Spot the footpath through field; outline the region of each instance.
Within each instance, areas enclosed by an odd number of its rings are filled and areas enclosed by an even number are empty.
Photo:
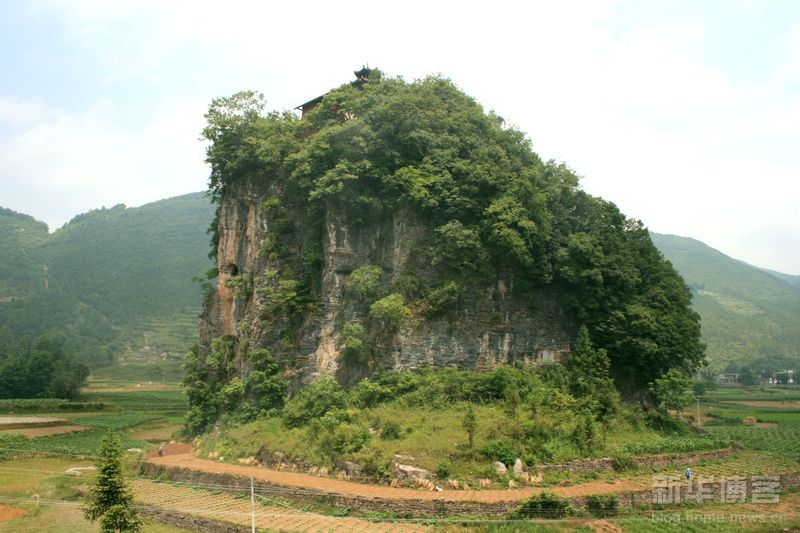
[[[302,489],[313,489],[339,495],[401,500],[436,500],[441,501],[491,503],[521,501],[545,490],[567,498],[601,494],[641,491],[647,489],[645,485],[633,481],[619,480],[612,482],[596,481],[564,487],[550,487],[546,489],[532,487],[504,490],[445,490],[438,492],[359,483],[294,472],[277,471],[260,467],[226,464],[195,457],[191,452],[160,457],[151,457],[147,459],[150,463],[168,468],[181,468],[209,474],[218,474],[244,477],[271,484]]]

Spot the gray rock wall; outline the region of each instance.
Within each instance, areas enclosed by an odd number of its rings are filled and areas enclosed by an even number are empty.
[[[268,312],[268,300],[263,296],[276,282],[275,273],[285,270],[287,263],[264,251],[265,240],[274,239],[274,219],[261,203],[270,198],[281,198],[282,192],[274,183],[259,191],[245,187],[222,199],[218,218],[220,236],[217,257],[219,268],[218,291],[203,313],[200,325],[201,346],[209,346],[212,337],[223,335],[237,337],[242,353],[254,347],[265,347],[281,362],[294,382],[306,382],[322,375],[332,375],[348,383],[377,368],[412,369],[423,366],[464,368],[482,370],[501,364],[545,364],[558,361],[569,352],[572,329],[554,291],[544,290],[534,296],[534,303],[522,301],[515,292],[513,276],[497,274],[487,286],[467,287],[459,304],[449,312],[431,319],[419,314],[397,331],[381,331],[375,335],[375,356],[366,366],[356,368],[344,363],[341,354],[341,328],[347,321],[358,320],[374,330],[367,313],[367,306],[354,303],[344,296],[344,284],[351,271],[365,264],[380,265],[383,271],[382,282],[388,288],[392,280],[410,265],[424,265],[413,272],[422,279],[431,279],[435,272],[428,258],[414,255],[420,249],[412,244],[431,238],[430,231],[406,212],[398,212],[378,223],[361,227],[352,223],[348,214],[329,209],[325,211],[320,241],[323,259],[315,306],[304,313],[299,324],[290,324],[291,318]],[[230,286],[232,277],[252,285],[248,288]],[[243,357],[238,364],[246,371],[247,361]]]

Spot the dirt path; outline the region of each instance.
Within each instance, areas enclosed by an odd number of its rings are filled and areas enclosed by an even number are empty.
[[[464,501],[484,503],[512,502],[526,499],[545,490],[563,497],[577,497],[595,494],[604,494],[643,490],[647,487],[639,483],[619,480],[612,483],[597,481],[566,487],[550,487],[546,489],[531,487],[509,490],[447,490],[436,492],[358,483],[291,472],[275,471],[260,467],[225,464],[198,458],[189,453],[149,457],[148,462],[170,468],[177,467],[207,473],[251,477],[258,481],[289,487],[318,490],[336,494],[399,500],[421,500]]]
[[[251,504],[249,498],[243,499],[224,494],[214,494],[206,491],[143,480],[135,480],[130,483],[136,503],[182,514],[188,514],[203,518],[247,526],[251,524]],[[290,507],[280,506],[261,500],[256,505],[256,527],[275,531],[332,532],[370,531],[381,532],[395,531],[400,532],[410,532],[427,531],[426,527],[412,523],[374,522],[357,518],[328,516],[304,511]]]

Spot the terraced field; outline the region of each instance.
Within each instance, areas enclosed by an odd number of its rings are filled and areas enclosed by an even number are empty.
[[[214,520],[247,526],[251,524],[251,503],[249,499],[190,487],[135,479],[131,484],[135,500],[138,504]],[[304,511],[296,508],[278,505],[259,495],[255,512],[256,528],[277,531],[327,532],[361,531],[382,532],[394,531],[399,532],[425,531],[426,527],[418,524],[399,522],[379,522],[356,518],[328,516]]]

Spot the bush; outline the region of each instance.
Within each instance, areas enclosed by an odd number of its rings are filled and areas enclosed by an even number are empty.
[[[519,506],[514,514],[516,518],[534,518],[559,519],[571,514],[572,510],[569,501],[547,492],[543,492],[538,495],[531,498]]]
[[[425,305],[425,314],[428,316],[435,316],[452,308],[459,300],[463,292],[460,286],[453,281],[449,281],[440,287],[433,290],[426,296],[424,301]]]
[[[596,437],[596,432],[593,420],[589,415],[584,415],[579,421],[572,435],[573,441],[580,450],[585,453],[591,452],[594,448]]]
[[[358,299],[364,301],[371,300],[380,296],[382,268],[376,265],[362,265],[351,272],[345,283],[345,291],[349,294]]]
[[[593,515],[599,517],[607,517],[616,515],[618,508],[618,498],[614,495],[591,495],[587,497],[587,510]]]
[[[284,421],[288,427],[299,427],[311,420],[321,418],[332,409],[345,407],[345,393],[337,381],[333,377],[326,376],[301,388],[297,394],[287,402],[283,414]]]
[[[631,455],[625,454],[619,454],[614,456],[613,469],[618,472],[622,472],[628,470],[634,469],[637,465],[634,459]]]
[[[370,433],[367,427],[359,423],[341,422],[337,424],[334,419],[329,422],[322,424],[318,445],[321,451],[334,459],[340,456],[352,454],[361,450],[370,441]]]
[[[396,329],[400,328],[411,315],[410,311],[404,304],[404,299],[402,295],[398,293],[393,293],[373,303],[370,307],[369,313],[371,318],[381,321],[392,328]]]
[[[349,322],[342,328],[342,354],[345,360],[351,363],[365,363],[369,358],[370,352],[366,335],[363,326],[357,322]]]
[[[449,479],[452,471],[452,466],[450,462],[445,460],[438,463],[436,471],[436,474],[439,479],[444,480]]]
[[[506,441],[493,441],[488,443],[479,449],[480,455],[486,459],[492,461],[498,461],[502,462],[508,467],[512,466],[519,455],[513,445]]]
[[[382,427],[381,434],[381,439],[386,440],[396,440],[400,438],[402,431],[401,426],[397,423],[393,421],[385,421]]]

